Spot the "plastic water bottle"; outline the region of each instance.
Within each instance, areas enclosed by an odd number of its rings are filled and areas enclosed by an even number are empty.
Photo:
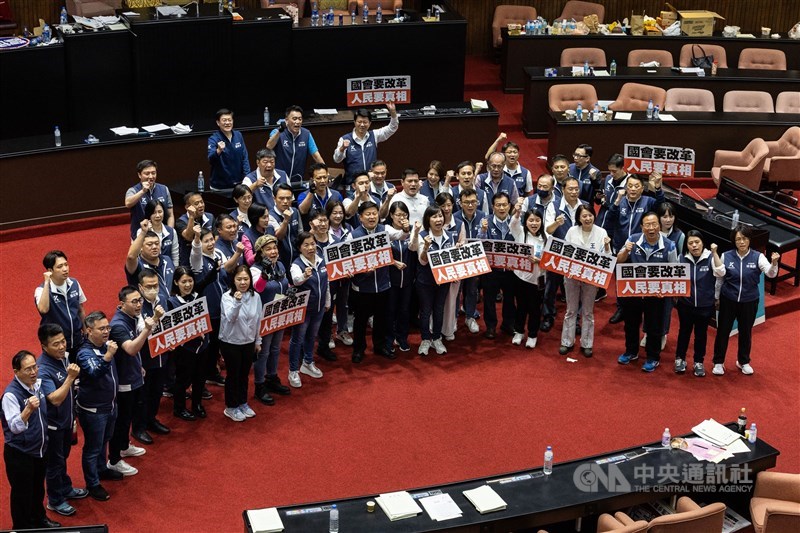
[[[567,33],[567,23],[566,19],[562,19],[561,26],[561,33],[562,35],[566,35]]]
[[[200,171],[198,175],[197,182],[197,190],[200,192],[204,192],[205,184],[204,176],[202,171]]]
[[[589,76],[590,71],[588,61],[585,61],[583,68],[583,75],[585,76]]]
[[[220,14],[220,16],[223,12],[223,0],[219,0],[218,5],[218,14]]]
[[[582,111],[583,111],[581,103],[578,103],[576,110],[576,120],[578,121],[582,121]]]
[[[437,6],[435,9],[435,19],[438,23],[441,19],[441,11]]]
[[[617,73],[617,66],[616,61],[612,59],[610,67],[610,74],[611,76],[615,76]]]
[[[366,24],[369,22],[369,11],[368,7],[365,2],[363,7],[362,20],[363,23]]]
[[[737,228],[739,224],[739,213],[738,209],[736,209],[733,214],[731,218],[731,229],[733,230]]]
[[[652,99],[650,99],[647,108],[646,112],[646,116],[649,120],[653,118],[654,107]]]
[[[312,27],[315,27],[319,25],[319,13],[318,9],[317,4],[316,2],[312,3],[311,19],[311,23]]]
[[[655,105],[654,107],[653,114],[653,118],[655,119],[659,119],[660,113],[660,109],[659,105]]]
[[[333,7],[330,7],[327,16],[328,22],[328,26],[334,26],[334,22],[335,18],[334,9]]]
[[[339,533],[339,511],[336,505],[337,504],[333,504],[330,511],[329,516],[329,533]]]
[[[67,11],[65,6],[62,6],[60,13],[60,19],[59,21],[61,25],[64,25],[68,23],[68,16]]]
[[[270,123],[270,112],[268,106],[264,108],[263,118],[264,122],[264,126],[268,126]]]
[[[737,419],[737,431],[740,435],[744,435],[744,433],[746,428],[747,418],[746,414],[746,410],[743,406],[741,409]]]
[[[757,439],[757,431],[756,424],[752,423],[749,431],[748,442],[755,444]]]
[[[62,145],[62,141],[61,132],[59,126],[55,126],[54,131],[54,136],[55,146],[57,147],[61,147]]]
[[[553,455],[552,446],[548,445],[544,454],[544,458],[543,473],[546,475],[551,475],[553,470]]]
[[[663,447],[668,447],[670,446],[671,436],[669,428],[665,428],[665,429],[662,435],[661,443]]]
[[[352,11],[351,12],[351,25],[355,25],[356,23],[356,11],[354,10]]]
[[[48,44],[51,40],[51,30],[49,25],[45,24],[43,28],[42,35],[42,40],[43,44]]]
[[[379,2],[376,9],[376,23],[380,24],[382,21],[382,6],[380,2]]]

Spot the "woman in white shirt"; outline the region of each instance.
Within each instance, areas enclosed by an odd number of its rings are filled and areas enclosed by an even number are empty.
[[[591,357],[593,352],[594,323],[593,309],[598,286],[565,277],[564,282],[567,304],[567,309],[564,320],[559,353],[565,355],[573,349],[575,341],[575,332],[578,309],[581,313],[581,347],[585,357]],[[608,236],[606,230],[594,224],[595,220],[594,212],[587,205],[580,205],[576,211],[575,218],[579,223],[569,229],[565,237],[565,241],[600,253],[611,254],[610,244],[611,240]]]
[[[515,288],[516,310],[514,324],[514,334],[511,344],[520,345],[524,336],[525,324],[527,319],[528,335],[525,346],[530,349],[535,348],[537,343],[537,337],[540,325],[544,285],[544,272],[538,265],[546,239],[543,224],[544,215],[538,208],[526,211],[520,220],[521,208],[525,198],[520,198],[517,202],[509,227],[510,231],[517,242],[533,245],[532,259],[533,271],[514,270],[515,278]]]
[[[247,403],[247,393],[249,374],[255,354],[260,350],[261,340],[259,335],[261,312],[261,297],[254,291],[250,267],[246,265],[238,265],[233,272],[233,287],[221,296],[221,319],[219,336],[221,352],[226,365],[227,373],[225,384],[225,416],[239,423],[256,415]]]

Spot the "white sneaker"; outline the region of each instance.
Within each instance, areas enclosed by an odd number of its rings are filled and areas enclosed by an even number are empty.
[[[424,356],[428,355],[429,351],[431,347],[431,341],[429,340],[423,340],[420,345],[418,351],[419,354]]]
[[[724,366],[721,364],[715,364],[712,370],[712,374],[717,375],[724,375],[725,371],[724,370]]]
[[[330,341],[329,339],[328,348],[332,350],[336,348],[335,342],[333,338],[332,337]]]
[[[310,363],[303,362],[301,366],[300,372],[307,375],[318,379],[323,377],[322,371],[317,367],[313,361]]]
[[[121,451],[120,454],[121,457],[132,457],[144,455],[146,452],[146,448],[134,446],[131,442],[127,449]]]
[[[455,339],[455,335],[453,334],[449,335],[443,335],[444,340],[448,341],[454,341]]]
[[[441,355],[447,353],[447,350],[441,339],[441,338],[434,340],[432,343],[433,348],[436,350],[437,354]]]
[[[113,466],[109,461],[107,464],[107,469],[115,471],[125,476],[132,476],[138,474],[138,470],[127,463],[122,459]]]
[[[647,334],[644,334],[640,342],[640,347],[646,347],[647,339]]]
[[[754,370],[750,364],[748,364],[740,365],[737,360],[736,366],[740,369],[743,374],[748,375],[752,375],[754,372]]]
[[[337,325],[338,323],[337,317],[336,314],[333,314],[332,317],[332,325]]]
[[[225,408],[223,412],[225,416],[236,422],[243,422],[246,418],[244,414],[237,408]]]
[[[514,333],[511,343],[518,346],[521,345],[524,335],[521,333]]]
[[[373,328],[373,316],[370,316],[368,319],[368,326],[369,328]]]
[[[466,326],[467,326],[470,333],[475,334],[479,333],[479,326],[477,322],[474,318],[467,318],[465,321]]]
[[[528,337],[526,341],[525,347],[531,349],[535,348],[537,344],[537,338],[535,337]]]
[[[353,344],[353,340],[349,333],[347,331],[343,331],[341,332],[337,332],[336,336],[336,339],[340,340],[343,344],[347,346],[351,346]]]
[[[301,388],[302,384],[298,371],[290,371],[288,377],[289,385],[295,388]]]
[[[241,405],[238,408],[239,412],[247,418],[251,418],[256,416],[256,412],[252,410],[252,408],[246,403]]]

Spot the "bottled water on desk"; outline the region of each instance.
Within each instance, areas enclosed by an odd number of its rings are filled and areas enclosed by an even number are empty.
[[[380,2],[379,2],[376,9],[376,23],[380,24],[382,21],[382,6]]]
[[[317,4],[315,1],[313,4],[312,2],[311,19],[311,26],[314,27],[319,26],[319,13],[318,9]]]
[[[67,12],[66,7],[62,6],[60,13],[60,17],[59,24],[64,25],[68,23],[68,16]]]
[[[615,60],[612,60],[610,67],[610,75],[612,76],[616,76],[617,72],[617,65]]]
[[[268,106],[264,108],[263,118],[264,122],[264,126],[268,126],[270,123],[270,112]]]
[[[356,12],[354,9],[351,13],[351,25],[355,25],[356,23]]]
[[[665,428],[665,429],[662,435],[661,443],[663,447],[668,447],[670,446],[671,436],[669,429],[670,428]]]
[[[738,227],[739,223],[739,213],[738,209],[736,209],[733,214],[731,218],[731,229],[734,230]]]
[[[647,107],[646,114],[647,119],[652,119],[653,117],[654,107],[652,99],[650,99]]]
[[[368,7],[365,2],[363,7],[362,20],[363,23],[366,24],[369,22],[369,11]]]
[[[576,120],[578,121],[582,121],[582,110],[583,112],[582,106],[579,102],[576,109]]]
[[[336,505],[337,504],[333,504],[329,514],[329,533],[339,533],[339,511]]]
[[[197,182],[197,188],[198,192],[204,192],[205,184],[204,176],[202,171],[200,171],[198,175]]]
[[[660,113],[660,109],[659,105],[655,105],[654,107],[653,114],[653,118],[655,119],[659,119]]]
[[[49,26],[50,25],[45,24],[42,33],[42,40],[43,44],[47,44],[50,42],[51,38],[51,30]]]
[[[327,25],[330,26],[334,26],[334,22],[335,16],[333,7],[330,7],[327,16]]]
[[[59,126],[55,126],[54,131],[54,136],[55,146],[58,147],[62,146],[62,141],[61,132]]]
[[[749,431],[748,442],[755,444],[757,439],[757,431],[756,424],[752,423]]]
[[[548,445],[544,454],[544,460],[543,473],[546,475],[551,475],[553,470],[553,455],[552,446]]]
[[[583,75],[588,77],[590,72],[588,61],[585,61],[583,68]]]

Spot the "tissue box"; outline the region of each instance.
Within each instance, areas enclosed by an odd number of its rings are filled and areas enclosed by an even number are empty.
[[[678,12],[681,18],[681,30],[684,35],[691,36],[712,36],[715,23],[715,19],[725,19],[717,13],[705,10],[682,10]]]

